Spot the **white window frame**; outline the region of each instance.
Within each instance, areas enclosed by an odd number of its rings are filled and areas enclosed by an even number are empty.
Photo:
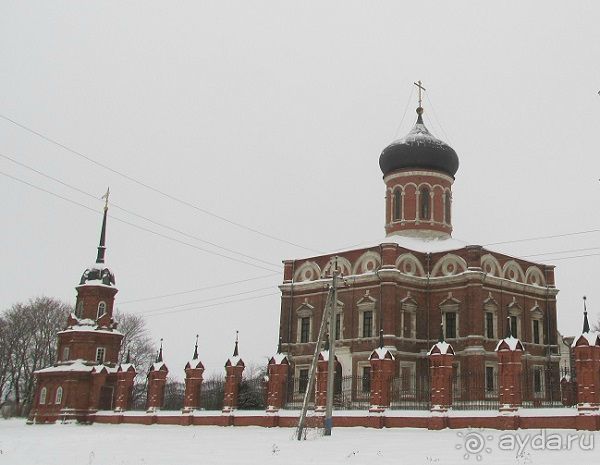
[[[402,302],[401,307],[401,337],[408,339],[416,339],[416,324],[417,304],[412,299]],[[406,323],[407,319],[410,319],[410,334],[405,334]]]
[[[99,319],[100,318],[107,313],[107,304],[105,301],[101,301],[98,303],[97,314],[97,318],[95,319]],[[101,308],[103,308],[102,312],[101,313]]]
[[[440,304],[440,309],[442,314],[443,328],[443,333],[445,337],[447,333],[446,322],[446,313],[455,313],[456,317],[456,330],[454,338],[446,338],[449,339],[457,339],[461,337],[460,332],[460,301],[454,298],[450,294],[446,300]]]
[[[484,338],[489,340],[498,339],[500,336],[498,330],[498,308],[496,304],[490,303],[486,303],[483,308],[484,310]],[[487,313],[492,313],[492,338],[490,339],[488,336],[488,328]]]
[[[40,391],[39,404],[41,405],[45,405],[47,400],[47,389],[46,387],[42,387]]]
[[[374,300],[373,302],[364,302],[358,304],[358,338],[363,339],[368,339],[376,337],[377,319],[377,314]],[[371,331],[371,336],[367,337],[363,336],[364,332],[364,313],[368,311],[372,312]]]
[[[498,367],[497,363],[491,362],[486,362],[484,368],[484,394],[486,398],[497,398],[498,394],[498,386],[499,382],[498,377]],[[492,390],[488,390],[488,380],[487,376],[488,368],[492,368],[493,372],[493,377],[492,375],[493,382]]]
[[[101,364],[103,364],[105,360],[106,354],[106,348],[104,347],[97,347],[96,350],[96,363]],[[100,354],[102,354],[102,357],[99,357]]]
[[[294,371],[295,379],[298,380],[298,385],[294,387],[293,397],[296,399],[304,398],[304,392],[299,392],[300,382],[300,374],[301,370],[307,370],[307,376],[310,376],[310,364],[303,364],[299,365],[296,365]],[[310,381],[307,377],[307,390]]]
[[[297,333],[296,342],[305,344],[313,341],[313,334],[314,312],[314,306],[310,305],[307,301],[304,301],[296,311],[297,319]],[[307,317],[309,318],[309,333],[307,342],[301,342],[302,319]]]
[[[63,390],[62,386],[59,386],[56,391],[55,398],[55,404],[61,404],[62,402],[63,394]]]
[[[70,348],[69,346],[65,346],[64,348],[63,346],[62,357],[62,361],[66,361],[69,360],[70,356]]]

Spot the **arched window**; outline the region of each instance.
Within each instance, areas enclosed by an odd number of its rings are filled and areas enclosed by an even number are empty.
[[[422,187],[420,190],[420,220],[429,220],[431,215],[430,200],[431,202],[430,195],[430,190],[426,187]]]
[[[43,387],[40,392],[39,403],[40,404],[42,405],[46,403],[47,393],[47,388],[45,387]]]
[[[81,300],[78,302],[77,303],[75,312],[75,316],[78,318],[81,318],[83,314],[83,308],[84,310],[83,301]]]
[[[61,404],[63,395],[63,388],[60,386],[59,386],[56,391],[55,402],[55,404]]]
[[[99,318],[106,313],[106,303],[103,301],[102,301],[98,304],[97,319]]]
[[[402,190],[398,189],[394,192],[393,197],[393,221],[397,221],[401,220],[402,216],[402,198],[401,191]]]
[[[450,192],[447,191],[445,194],[444,216],[444,217],[446,225],[447,224],[451,224],[451,197]]]

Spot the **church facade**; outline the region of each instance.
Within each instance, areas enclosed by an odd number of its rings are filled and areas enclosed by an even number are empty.
[[[395,376],[401,378],[404,386],[415,385],[420,378],[426,379],[428,372],[427,352],[440,335],[440,329],[457,354],[454,359],[455,395],[481,399],[497,397],[497,379],[498,361],[495,351],[496,344],[508,331],[521,340],[525,349],[524,368],[527,378],[523,380],[525,400],[555,398],[559,389],[556,295],[553,267],[494,252],[479,245],[469,245],[452,238],[452,188],[459,163],[457,154],[451,147],[431,134],[423,122],[423,108],[419,105],[416,124],[406,136],[393,142],[384,149],[379,159],[386,191],[384,208],[386,237],[360,249],[284,261],[284,277],[281,285],[280,338],[291,363],[292,376],[298,380],[293,389],[302,391],[312,358],[334,266],[340,270],[343,284],[337,290],[335,337],[339,376],[354,378],[353,384],[369,379],[370,368],[369,358],[382,332],[384,346],[394,355]]]

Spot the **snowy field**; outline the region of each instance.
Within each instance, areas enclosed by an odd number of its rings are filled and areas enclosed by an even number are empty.
[[[431,431],[416,429],[394,429],[336,428],[330,438],[323,437],[311,431],[307,440],[299,442],[292,439],[293,429],[248,427],[101,425],[84,426],[75,424],[27,425],[21,420],[0,420],[0,464],[21,465],[49,464],[66,465],[94,465],[265,464],[411,464],[466,464],[471,463],[494,464],[564,464],[579,459],[581,463],[598,463],[600,455],[600,433],[565,430],[522,430],[515,432],[504,432],[492,430],[453,430]]]

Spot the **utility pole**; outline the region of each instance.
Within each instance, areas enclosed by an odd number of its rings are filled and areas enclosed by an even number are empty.
[[[336,321],[337,299],[337,281],[338,277],[337,256],[334,259],[332,274],[332,300],[329,315],[329,343],[328,366],[327,388],[326,407],[326,413],[324,423],[324,436],[331,436],[333,419],[332,416],[334,391],[335,369],[335,355]]]
[[[312,361],[309,373],[308,385],[304,394],[302,409],[300,415],[296,431],[297,440],[302,440],[305,427],[305,423],[308,406],[310,400],[310,396],[314,389],[316,367],[319,353],[321,349],[322,342],[324,338],[327,319],[330,311],[331,313],[332,297],[332,288],[330,288],[328,294],[321,323]]]

